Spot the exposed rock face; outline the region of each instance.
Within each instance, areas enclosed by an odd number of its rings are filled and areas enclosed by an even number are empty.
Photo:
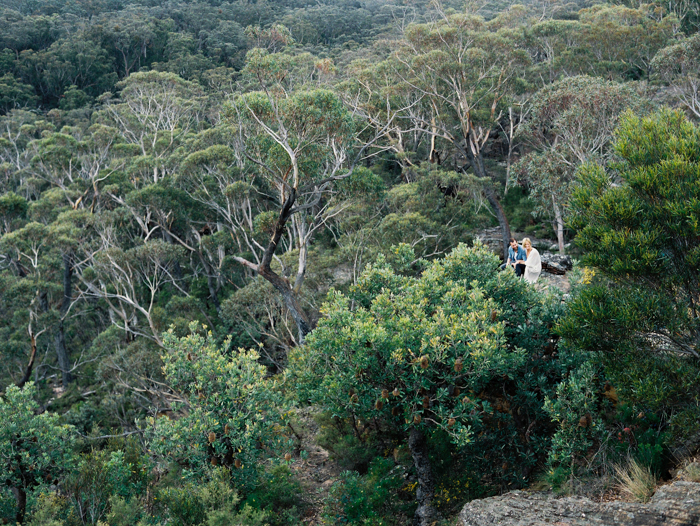
[[[554,494],[539,492],[531,493],[515,491],[501,496],[472,501],[464,507],[459,517],[460,526],[586,526],[594,525],[607,526],[694,526],[700,525],[700,483],[678,481],[658,489],[648,504],[622,502],[621,501],[598,503],[584,497],[573,497],[557,498]]]
[[[573,262],[570,256],[567,255],[553,254],[549,252],[545,252],[541,254],[542,269],[552,274],[560,275],[564,275],[565,273],[573,268]]]

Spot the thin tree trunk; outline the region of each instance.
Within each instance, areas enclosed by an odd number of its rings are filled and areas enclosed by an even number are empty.
[[[298,344],[302,344],[307,336],[312,330],[311,324],[306,314],[299,304],[296,295],[289,285],[288,281],[277,274],[273,271],[268,267],[260,267],[258,271],[260,275],[270,283],[281,294],[286,307],[289,311],[297,326],[298,334]]]
[[[280,240],[284,233],[286,224],[291,216],[291,211],[295,202],[296,196],[296,190],[292,189],[281,209],[275,228],[273,235],[263,255],[261,262],[257,267],[257,272],[273,286],[282,296],[285,304],[297,325],[299,344],[303,343],[307,334],[312,330],[311,324],[308,317],[300,305],[296,294],[287,280],[277,274],[271,269],[270,265]]]
[[[218,297],[218,293],[216,287],[215,278],[208,273],[207,278],[207,283],[210,297],[215,307],[217,314],[221,315],[221,305]]]
[[[16,523],[21,525],[24,521],[26,510],[26,492],[23,488],[19,487],[13,487],[12,490],[16,499],[17,504],[16,513]]]
[[[556,235],[557,233],[558,246],[560,254],[564,255],[565,251],[564,242],[564,224],[561,212],[561,210],[553,196],[552,198],[553,202],[553,207],[555,215]]]
[[[31,375],[35,361],[37,349],[36,345],[36,341],[35,337],[30,328],[30,347],[31,345],[30,358],[27,367],[26,371],[22,379],[17,383],[17,387],[23,388],[31,376]]]
[[[63,257],[64,270],[63,275],[63,296],[60,309],[60,319],[54,340],[59,367],[62,373],[62,385],[65,389],[72,380],[72,376],[70,370],[70,359],[65,340],[64,319],[70,306],[72,290],[72,276],[73,272],[72,259],[70,254],[64,254]]]
[[[491,184],[487,184],[484,189],[484,194],[498,220],[502,235],[503,246],[502,244],[504,261],[508,258],[508,253],[509,241],[511,234],[509,224],[506,216],[495,189],[493,181]],[[468,144],[464,150],[469,161],[477,177],[482,178],[488,178],[494,181],[489,175],[484,165],[481,151],[474,153]]]
[[[508,221],[502,206],[494,188],[491,185],[485,188],[484,193],[496,216],[500,227],[502,236],[504,261],[508,258],[508,249],[511,233]]]
[[[418,502],[418,507],[415,512],[413,526],[432,526],[438,519],[436,510],[433,506],[432,502],[435,490],[434,481],[430,464],[426,438],[422,431],[415,427],[411,427],[408,444],[411,452],[418,479],[418,485],[416,493],[416,498]]]

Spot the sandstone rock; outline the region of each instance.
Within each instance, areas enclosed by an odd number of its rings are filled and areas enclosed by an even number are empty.
[[[472,501],[464,507],[459,516],[459,526],[587,526],[592,525],[611,526],[697,526],[700,522],[700,483],[679,481],[658,488],[650,502],[646,504],[623,502],[618,501],[598,503],[584,497],[567,497],[559,498],[551,493],[514,491],[501,496]]]
[[[549,252],[544,252],[540,254],[542,263],[543,270],[550,273],[558,275],[562,275],[573,268],[573,262],[570,256],[567,255],[553,254]]]

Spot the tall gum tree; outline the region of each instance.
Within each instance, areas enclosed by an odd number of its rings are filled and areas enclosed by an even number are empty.
[[[543,88],[536,93],[527,116],[516,133],[527,152],[515,166],[521,181],[526,183],[537,206],[535,212],[552,220],[560,252],[564,253],[564,226],[566,218],[566,210],[576,169],[586,162],[609,159],[614,130],[622,113],[626,110],[642,111],[645,107],[642,99],[631,86],[591,77],[579,76],[564,79]]]
[[[529,59],[520,42],[522,32],[515,29],[524,15],[518,8],[514,8],[488,23],[481,17],[468,14],[451,15],[431,23],[411,25],[407,28],[400,46],[393,58],[399,82],[424,97],[431,112],[423,117],[422,125],[429,128],[429,133],[457,152],[464,169],[471,167],[475,175],[484,180],[483,193],[499,223],[502,233],[504,255],[506,251],[510,232],[509,224],[499,200],[497,178],[486,168],[484,157],[494,138],[498,136],[498,125],[509,98],[515,91],[518,79],[523,77]]]
[[[284,54],[271,54],[259,48],[249,52],[244,76],[257,89],[240,95],[226,106],[225,118],[237,131],[238,140],[234,145],[248,172],[263,179],[270,188],[270,198],[275,207],[262,219],[270,238],[256,250],[259,255],[254,258],[235,255],[233,259],[263,277],[280,293],[297,327],[299,344],[312,329],[311,320],[298,298],[306,273],[309,243],[313,235],[323,224],[323,218],[334,183],[351,175],[355,164],[349,160],[355,129],[354,117],[338,97],[329,90],[315,87],[290,89],[285,83],[293,64]],[[272,266],[282,239],[292,229],[298,255],[296,274],[290,279],[291,271],[282,267],[282,276]]]
[[[700,32],[682,41],[667,47],[659,51],[652,61],[652,65],[655,75],[671,87],[673,97],[679,102],[694,119],[700,119]]]

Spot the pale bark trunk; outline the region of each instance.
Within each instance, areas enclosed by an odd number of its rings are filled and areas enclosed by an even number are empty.
[[[73,270],[71,256],[64,253],[63,258],[64,269],[63,276],[63,296],[60,311],[61,316],[54,340],[58,363],[60,369],[62,373],[62,385],[65,389],[72,380],[72,376],[70,370],[70,359],[65,340],[64,323],[64,319],[70,306],[72,290],[72,278]]]
[[[555,217],[556,233],[557,234],[558,246],[560,254],[564,255],[565,251],[564,242],[564,224],[560,208],[553,196],[553,205]]]

